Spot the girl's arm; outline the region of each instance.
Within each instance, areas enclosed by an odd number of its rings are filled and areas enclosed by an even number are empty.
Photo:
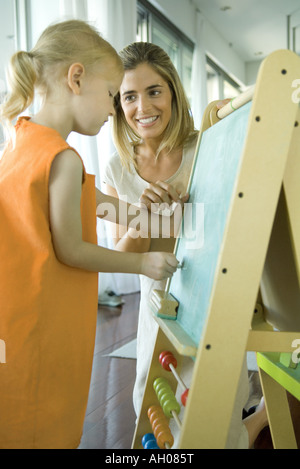
[[[130,252],[141,252],[139,253],[148,252],[150,249],[151,240],[150,236],[141,236],[140,233],[132,228],[128,230],[128,228],[122,225],[117,224],[113,224],[111,227],[113,240],[116,250]],[[106,185],[106,193],[112,197],[119,198],[116,190],[110,186]],[[102,198],[102,193],[97,190],[97,194],[99,198],[96,202]]]
[[[167,253],[146,253],[142,254],[113,251],[82,240],[81,212],[80,208],[82,177],[82,163],[78,156],[71,150],[67,150],[56,156],[51,168],[49,186],[50,225],[55,252],[58,259],[62,262],[70,266],[96,272],[122,272],[143,274],[155,279],[161,279],[169,277],[173,274],[177,267],[178,262],[173,254]]]
[[[172,208],[173,214],[162,214],[149,210],[149,204],[147,205],[142,201],[139,205],[129,204],[115,197],[116,193],[112,192],[114,196],[105,194],[98,190],[96,194],[97,200],[97,215],[101,218],[114,223],[140,232],[141,237],[149,237],[157,238],[161,236],[173,238],[177,236],[180,228],[182,219],[183,205],[188,199],[188,194],[181,198],[176,194],[176,199],[172,198],[173,204]]]

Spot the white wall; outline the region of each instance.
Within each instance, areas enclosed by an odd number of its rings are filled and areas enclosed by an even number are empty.
[[[256,83],[257,76],[261,61],[259,60],[257,61],[246,62],[245,66],[246,80],[246,85],[252,85]]]
[[[240,58],[232,49],[228,43],[212,25],[209,21],[205,19],[205,29],[204,33],[205,41],[205,49],[207,54],[231,76],[241,84],[246,84],[246,69],[245,64]],[[196,8],[192,0],[149,0],[158,10],[168,18],[194,42],[195,42],[196,30],[196,13]]]
[[[6,91],[5,70],[4,72],[6,66],[9,62],[11,56],[15,51],[15,41],[14,12],[14,2],[10,0],[0,0],[0,65],[0,93]]]
[[[32,35],[32,43],[28,45],[29,49],[30,49],[34,46],[40,35],[49,24],[61,20],[60,15],[60,1],[58,0],[44,1],[46,0],[31,0],[31,11],[33,12],[32,17],[31,25]]]

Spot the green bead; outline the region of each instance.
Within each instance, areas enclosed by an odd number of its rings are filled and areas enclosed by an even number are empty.
[[[180,406],[178,402],[176,400],[170,399],[171,400],[166,400],[162,406],[164,412],[167,417],[172,418],[172,411],[175,411],[178,415],[180,411]]]
[[[154,379],[156,380],[153,383],[153,387],[155,391],[159,386],[164,385],[167,383],[168,384],[165,379],[161,377],[161,378]]]
[[[160,402],[161,402],[162,396],[165,394],[169,394],[168,391],[168,389],[167,391],[164,387],[162,388],[157,391],[156,392],[157,397]]]
[[[159,401],[162,407],[163,407],[164,403],[167,401],[171,401],[173,396],[168,392],[164,392],[166,393],[161,394],[161,397],[160,395]]]

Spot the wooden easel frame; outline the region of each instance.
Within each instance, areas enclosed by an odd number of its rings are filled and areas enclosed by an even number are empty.
[[[195,355],[195,362],[192,382],[180,434],[179,449],[209,448],[225,448],[233,408],[244,357],[246,350],[274,352],[292,352],[292,340],[300,338],[300,332],[274,332],[264,321],[262,315],[253,316],[257,301],[262,273],[280,193],[283,186],[287,200],[292,240],[300,278],[300,225],[299,221],[300,179],[300,125],[296,126],[295,122],[300,123],[299,107],[292,100],[292,81],[300,75],[300,58],[291,52],[282,50],[274,53],[265,59],[260,69],[254,93],[244,151],[220,254],[205,329]],[[175,388],[175,379],[161,369],[158,359],[159,353],[165,349],[173,351],[178,359],[178,348],[176,344],[180,339],[168,326],[172,321],[158,320],[160,326],[147,381],[142,408],[133,443],[133,448],[141,448],[141,437],[151,429],[147,416],[147,408],[157,401],[152,386],[153,379],[159,376],[166,376]],[[270,425],[274,424],[275,447],[296,447],[289,429],[287,441],[279,437],[278,420],[274,403],[280,398],[284,409],[287,410],[285,393],[272,383],[266,373],[261,373]],[[211,114],[214,107],[214,102],[206,110],[202,124],[201,133],[219,119]],[[249,263],[246,271],[244,264],[245,255]],[[285,420],[290,428],[290,416]],[[222,398],[222,405],[216,405]]]

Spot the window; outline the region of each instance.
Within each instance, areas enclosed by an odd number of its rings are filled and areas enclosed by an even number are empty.
[[[206,72],[207,70],[207,90],[208,102],[220,99],[232,98],[236,96],[241,93],[241,89],[239,85],[230,77],[217,65],[207,56]]]
[[[194,44],[179,30],[161,14],[146,0],[139,0],[138,7],[137,41],[149,41],[161,47],[170,57],[180,77],[189,100],[191,100],[191,87],[192,65]]]
[[[138,6],[137,41],[148,41],[158,45],[167,52],[177,70],[182,82],[188,98],[191,103],[191,84],[194,43],[188,38],[174,25],[158,11],[146,0],[138,0]],[[240,86],[216,64],[208,55],[206,67],[207,75],[207,90],[208,102],[220,99],[232,98],[238,95],[241,91]]]
[[[208,102],[211,102],[215,100],[220,99],[220,84],[219,75],[217,71],[210,65],[206,64],[207,87],[207,94]]]

